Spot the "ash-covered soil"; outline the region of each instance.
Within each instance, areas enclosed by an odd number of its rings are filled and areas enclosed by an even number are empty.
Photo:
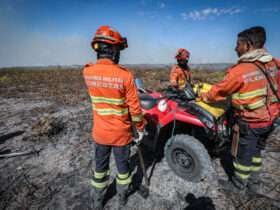
[[[0,155],[18,152],[31,152],[25,155],[7,158],[0,158],[0,209],[92,209],[93,202],[91,188],[89,183],[94,165],[94,146],[90,135],[92,125],[91,106],[83,81],[80,70],[20,71],[6,70],[0,72]],[[176,176],[167,164],[165,158],[161,159],[152,170],[151,165],[153,155],[147,146],[142,148],[148,168],[148,175],[152,171],[149,197],[145,199],[137,192],[132,192],[125,209],[184,209],[188,210],[195,209],[280,209],[280,129],[273,132],[268,141],[268,148],[271,152],[265,154],[262,176],[263,187],[260,195],[246,195],[240,196],[230,193],[226,193],[220,189],[217,178],[227,178],[221,159],[217,158],[213,159],[207,178],[198,183],[188,182]],[[168,71],[142,71],[134,73],[141,77],[147,87],[156,87],[160,89],[167,85]],[[118,203],[115,188],[114,177],[116,173],[115,163],[111,160],[111,182],[106,199],[105,209],[117,209]],[[135,183],[139,183],[142,178],[135,148],[132,148],[131,166],[133,170]]]

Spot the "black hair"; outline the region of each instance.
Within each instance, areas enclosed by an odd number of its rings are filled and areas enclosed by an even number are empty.
[[[109,44],[103,43],[99,42],[101,43],[98,43],[98,49],[96,49],[97,55],[97,59],[106,58],[111,59],[114,63],[118,64],[119,62],[120,55],[120,51],[117,47],[113,47],[115,46]]]
[[[243,31],[238,34],[238,38],[244,39],[245,40],[251,44],[254,48],[258,49],[263,47],[266,41],[266,32],[264,28],[265,27],[259,26],[254,26],[256,27],[252,27]]]

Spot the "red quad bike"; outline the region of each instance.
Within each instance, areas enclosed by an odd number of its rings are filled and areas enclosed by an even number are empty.
[[[181,91],[169,87],[163,94],[146,90],[140,87],[141,81],[136,79],[136,84],[138,88],[140,101],[145,118],[148,122],[146,128],[149,138],[153,138],[153,153],[158,148],[162,139],[169,139],[165,142],[164,151],[164,155],[170,167],[176,175],[188,181],[194,182],[198,182],[204,179],[209,172],[211,165],[211,160],[210,156],[216,155],[225,149],[229,142],[230,131],[227,121],[227,112],[218,118],[214,117],[210,112],[195,103],[196,95],[190,85],[186,85],[185,89]]]

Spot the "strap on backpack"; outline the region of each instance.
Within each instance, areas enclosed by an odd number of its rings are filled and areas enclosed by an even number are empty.
[[[280,103],[280,99],[277,93],[277,91],[274,87],[271,80],[269,75],[268,74],[266,69],[264,68],[263,67],[260,63],[256,62],[252,63],[255,64],[258,68],[259,69],[260,69],[262,73],[263,73],[266,78],[266,79],[268,82],[273,93],[276,97],[279,103]]]

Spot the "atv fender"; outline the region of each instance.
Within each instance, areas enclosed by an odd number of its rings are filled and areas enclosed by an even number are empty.
[[[183,123],[192,125],[201,127],[205,127],[205,125],[195,116],[191,114],[184,112],[179,111],[175,113],[171,112],[167,113],[164,118],[160,119],[159,124],[163,127],[174,121],[174,120],[183,122]]]

